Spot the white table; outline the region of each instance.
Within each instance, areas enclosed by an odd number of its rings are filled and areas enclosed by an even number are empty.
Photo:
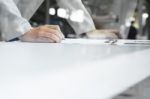
[[[145,46],[135,45],[109,45],[100,43],[91,44],[93,43],[85,44],[74,43],[70,44],[65,42],[61,44],[35,43],[22,43],[18,42],[6,43],[2,42],[0,45],[0,99],[108,99],[122,92],[128,88],[132,86],[146,78],[150,76],[150,46],[146,45]]]

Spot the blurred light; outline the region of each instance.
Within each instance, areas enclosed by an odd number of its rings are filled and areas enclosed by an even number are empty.
[[[146,21],[149,16],[149,14],[147,13],[143,13],[142,16],[142,25],[145,25],[146,23]]]
[[[149,17],[149,14],[147,13],[143,13],[142,16],[145,20],[146,19]]]
[[[78,11],[73,11],[70,16],[70,20],[76,22],[82,23],[84,20],[84,12],[81,10],[76,10]]]
[[[58,17],[59,17],[67,19],[69,18],[69,15],[67,10],[62,8],[59,8],[58,11]]]
[[[50,16],[51,15],[55,15],[56,13],[56,12],[55,8],[50,8],[49,11]]]
[[[131,25],[131,23],[130,19],[128,20],[126,20],[125,26],[128,27],[132,26]]]

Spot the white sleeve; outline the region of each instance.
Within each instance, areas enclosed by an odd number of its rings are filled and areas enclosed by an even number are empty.
[[[76,33],[77,34],[85,33],[90,31],[95,30],[95,26],[93,21],[90,15],[84,6],[81,0],[57,0],[58,6],[62,8],[69,9],[69,11],[73,12],[71,11],[82,10],[84,13],[84,19],[82,23],[78,22],[74,22],[69,19],[68,18],[68,22],[72,27]]]
[[[0,31],[2,34],[2,38],[7,41],[8,41],[17,37],[19,37],[31,29],[31,26],[27,20],[22,17],[19,10],[13,0],[0,0]]]
[[[22,16],[23,17],[28,20],[32,17],[37,10],[43,2],[45,0],[19,0],[19,3],[18,1],[17,6]]]

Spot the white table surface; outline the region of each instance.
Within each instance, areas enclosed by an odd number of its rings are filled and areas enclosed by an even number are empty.
[[[93,43],[86,44],[80,43],[68,43],[64,41],[62,44],[36,43],[25,43],[15,42],[7,43],[1,42],[0,45],[0,99],[108,99],[122,92],[128,88],[132,86],[146,78],[150,76],[150,46],[146,45],[145,46],[137,45],[108,45],[99,43],[91,44]]]

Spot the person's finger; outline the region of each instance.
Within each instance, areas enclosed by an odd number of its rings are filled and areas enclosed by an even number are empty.
[[[52,43],[57,43],[61,42],[62,39],[60,35],[58,34],[60,34],[58,30],[53,30],[55,29],[48,28],[44,26],[40,26],[37,30],[38,34],[38,39],[41,38],[39,39],[43,38],[41,39]]]
[[[51,29],[58,30],[60,32],[60,36],[64,39],[65,38],[59,26],[57,25],[45,25],[45,27],[47,27]]]
[[[50,28],[43,26],[35,28],[34,28],[30,30],[30,31],[25,33],[24,35],[20,37],[20,40],[26,42],[26,41],[29,42],[36,42],[47,43],[51,42],[49,43],[60,43],[63,38],[61,37],[60,33],[61,32],[55,29]]]
[[[55,41],[57,43],[59,43],[63,40],[61,39],[57,36],[55,34],[47,33],[45,35],[46,37],[51,39]]]
[[[53,28],[54,29],[59,31],[59,34],[63,40],[65,38],[64,35],[61,30],[59,26],[52,26]],[[49,26],[49,28],[50,28],[50,27]]]
[[[56,35],[52,33],[46,32],[40,32],[39,34],[39,38],[50,38],[48,39],[52,40],[57,43],[61,42],[62,39],[61,39]]]
[[[42,27],[41,31],[48,32],[53,34],[57,36],[61,39],[65,39],[64,38],[63,34],[59,31],[51,28],[46,27]]]
[[[39,37],[36,41],[36,42],[43,43],[54,43],[56,42],[52,39],[45,37]]]
[[[45,36],[53,39],[57,41],[55,42],[61,41],[63,38],[60,36],[58,31],[54,30],[46,30],[42,32],[44,32],[43,36],[44,35]],[[41,33],[41,35],[42,35],[42,34]]]

